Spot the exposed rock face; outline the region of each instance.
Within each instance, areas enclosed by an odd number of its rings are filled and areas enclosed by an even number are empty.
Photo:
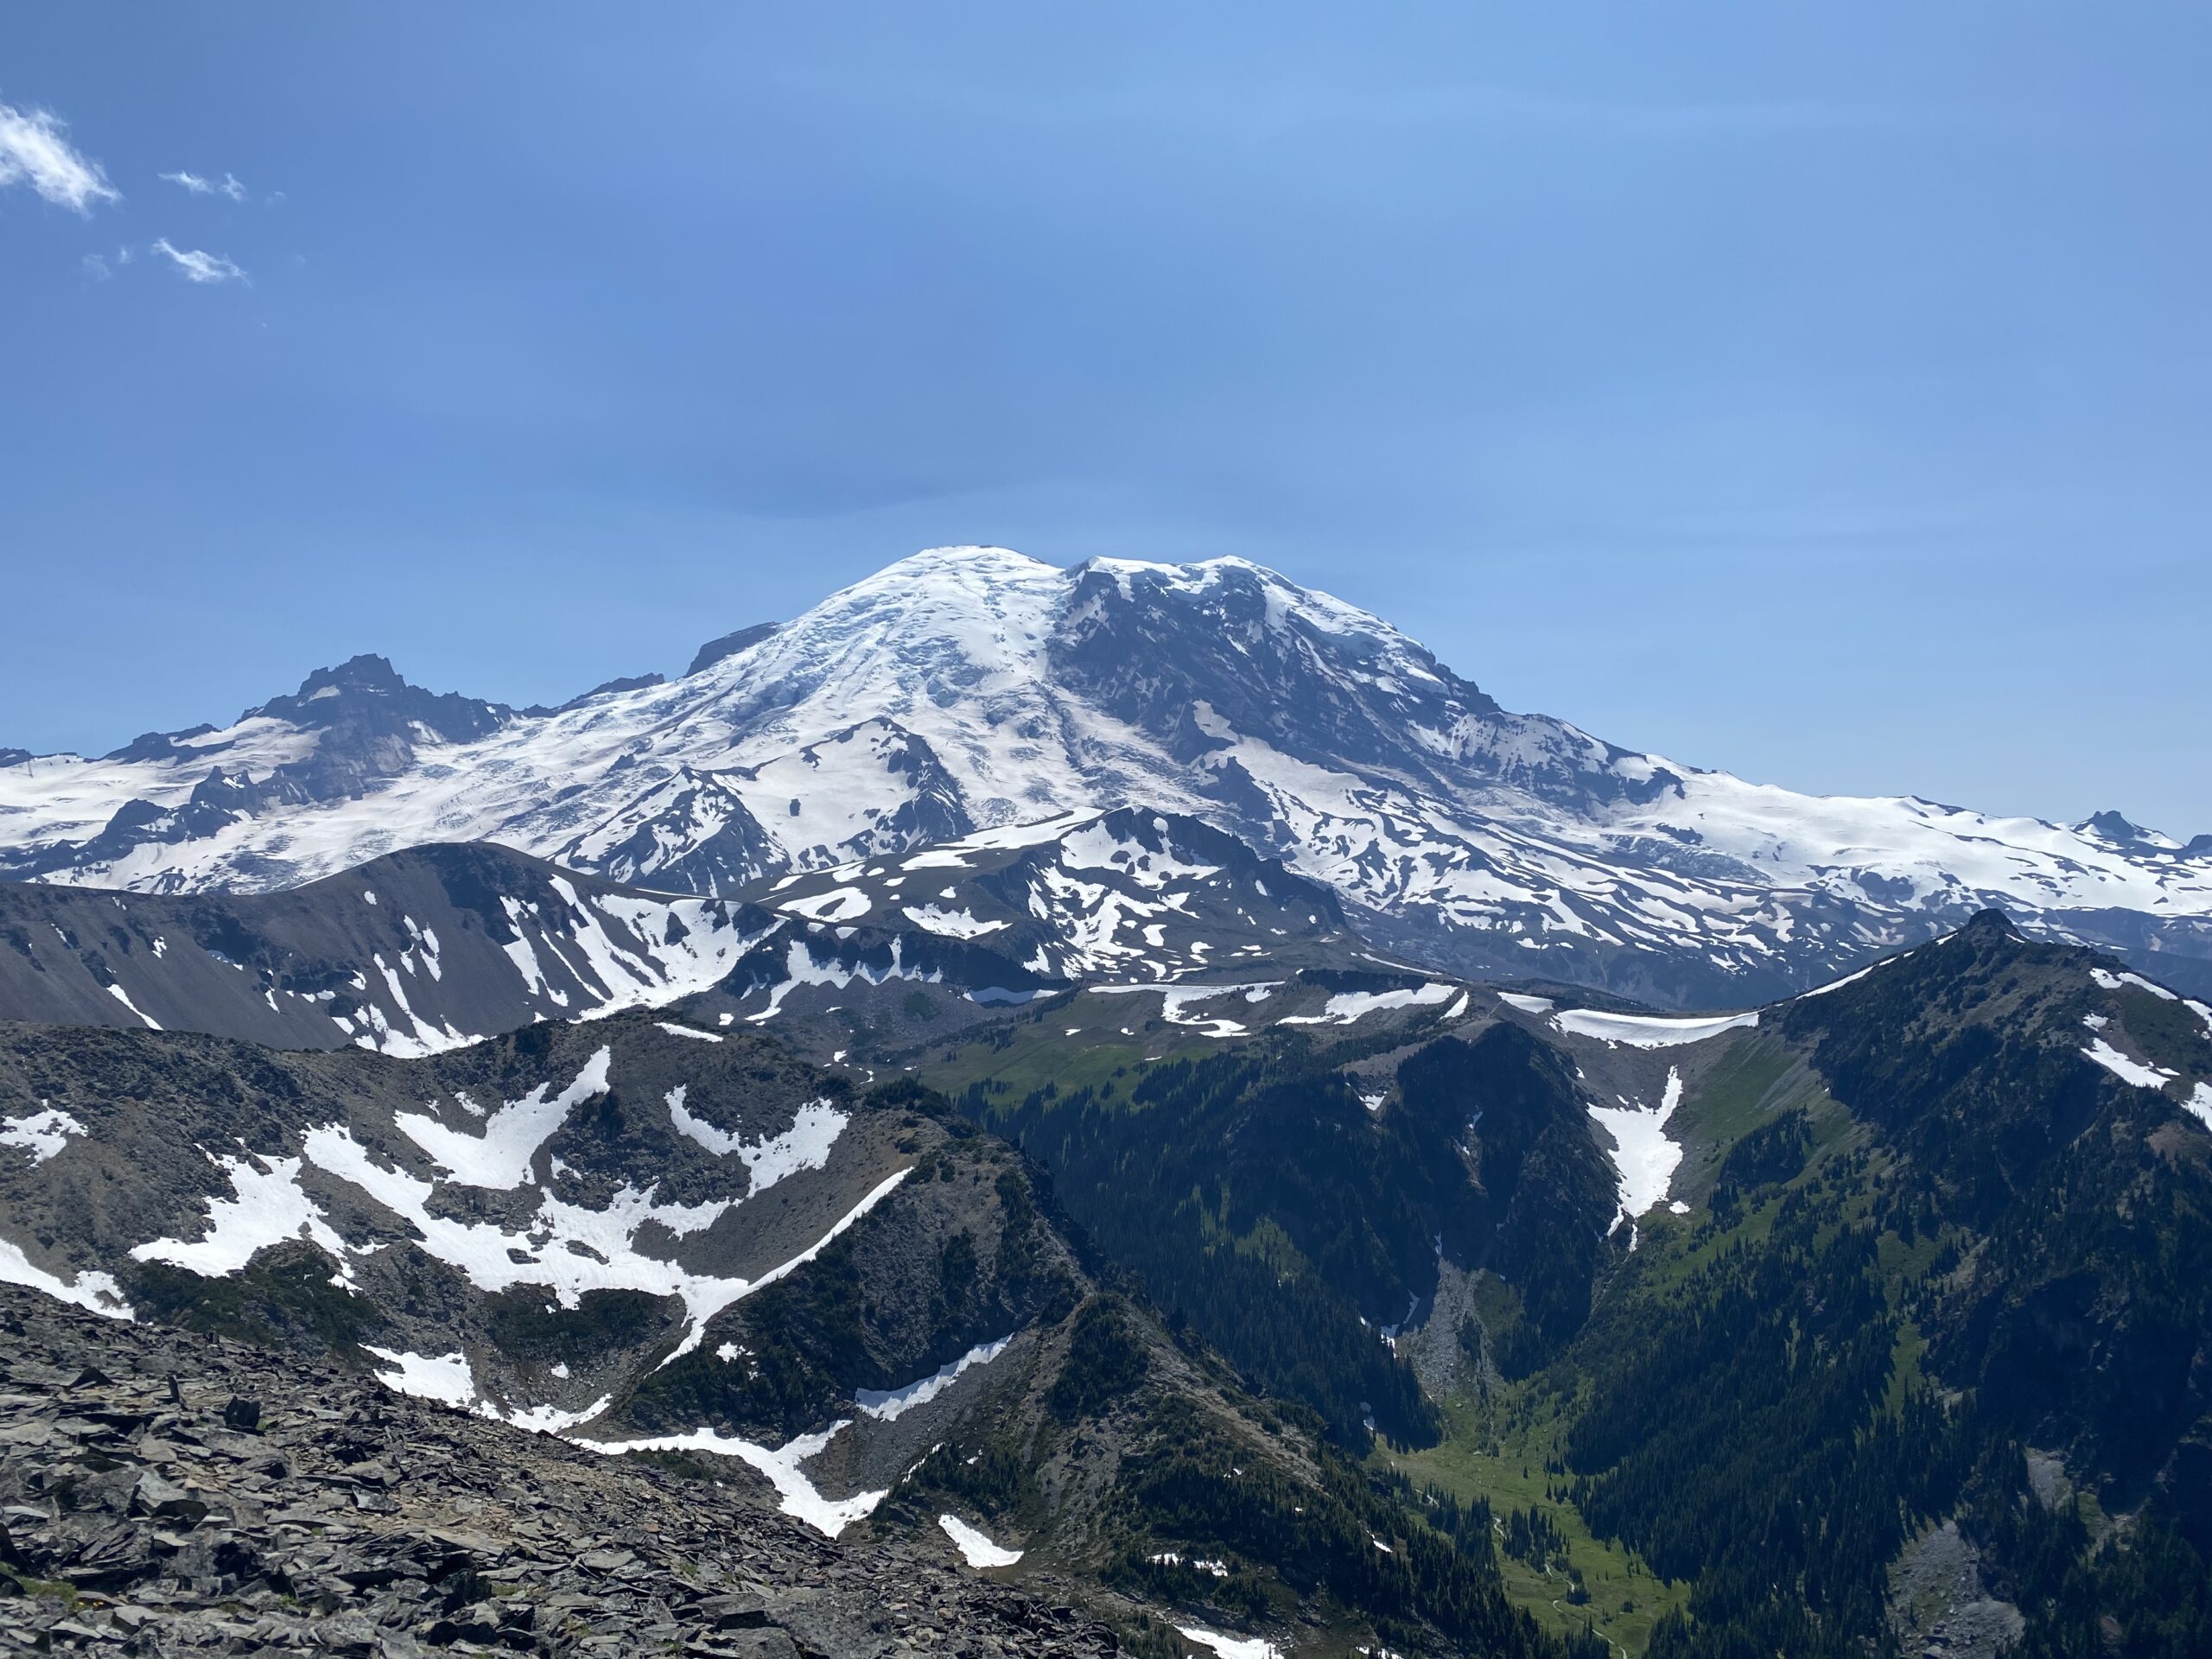
[[[437,1053],[521,1026],[670,1002],[715,984],[746,954],[787,924],[749,905],[639,890],[563,871],[502,847],[483,842],[408,849],[301,888],[270,893],[141,895],[0,880],[0,1020],[205,1033],[286,1048],[359,1047],[406,1058]]]
[[[862,1104],[848,1078],[791,1062],[770,1039],[746,1031],[722,1037],[629,1014],[577,1026],[545,1025],[423,1062],[356,1053],[287,1053],[165,1033],[11,1028],[0,1034],[0,1122],[36,1124],[37,1144],[0,1160],[0,1238],[42,1285],[95,1307],[308,1348],[371,1343],[432,1395],[541,1426],[594,1421],[638,1379],[709,1372],[715,1421],[783,1438],[822,1426],[857,1388],[895,1388],[1025,1324],[1041,1290],[1010,1305],[989,1294],[997,1198],[979,1136],[956,1146],[974,1180],[903,1184],[950,1135],[932,1119]],[[792,1372],[746,1417],[742,1366],[711,1360],[722,1344],[753,1344],[745,1304],[828,1254],[835,1268],[855,1249],[871,1263],[880,1243],[882,1282],[863,1273],[882,1321],[836,1352],[847,1369],[832,1377]],[[935,1284],[943,1236],[964,1227],[976,1248],[975,1295],[931,1323],[892,1287],[901,1273]],[[804,1406],[819,1418],[786,1426],[781,1414]],[[121,1294],[104,1299],[89,1287],[112,1274]]]
[[[146,894],[0,880],[0,1020],[202,1033],[287,1048],[360,1047],[404,1058],[437,1053],[538,1021],[581,1019],[703,995],[699,1011],[760,1023],[812,1005],[851,1003],[896,982],[895,1002],[924,984],[943,992],[944,1012],[974,1014],[1077,982],[1375,963],[1326,886],[1306,880],[1199,819],[1127,807],[978,834],[752,885],[738,898],[704,898],[615,885],[484,842],[411,848],[296,888],[271,893]]]
[[[779,625],[773,622],[765,622],[738,629],[701,645],[685,672],[687,676],[701,672],[726,658],[747,649],[773,633]]]
[[[1313,1521],[1304,1538],[1255,1527],[1237,1535],[1237,1619],[1283,1588],[1312,1596],[1316,1549],[1365,1567],[1369,1535],[1333,1502],[1304,1425],[1249,1397],[1224,1365],[1091,1276],[1096,1264],[1020,1157],[908,1080],[870,1089],[791,1058],[771,1035],[736,1027],[725,1033],[635,1014],[528,1030],[427,1059],[276,1051],[175,1033],[0,1026],[0,1274],[109,1317],[281,1348],[509,1427],[562,1434],[587,1461],[664,1454],[700,1481],[757,1492],[765,1476],[781,1513],[833,1539],[865,1532],[918,1558],[1002,1564],[1111,1617],[1100,1576],[1119,1560],[1216,1538],[1194,1539],[1171,1502],[1129,1499],[1141,1478],[1168,1493],[1198,1454],[1266,1479],[1274,1511]],[[210,1409],[247,1399],[224,1427],[268,1429],[289,1363],[238,1360],[273,1380],[229,1384]],[[411,1478],[410,1429],[353,1457]],[[1224,1624],[1212,1578],[1181,1595]],[[1440,1607],[1460,1608],[1478,1589],[1464,1572]],[[182,1496],[149,1486],[149,1514]],[[184,1465],[152,1468],[172,1488]]]
[[[788,1659],[912,1654],[1103,1655],[1115,1649],[1111,1633],[1072,1611],[896,1549],[842,1548],[766,1510],[749,1470],[716,1459],[715,1478],[685,1478],[635,1459],[607,1459],[470,1415],[407,1399],[331,1367],[214,1339],[106,1320],[0,1286],[0,1649],[159,1655],[304,1650],[391,1659],[435,1651],[576,1655],[663,1652]]]
[[[1954,1521],[1947,1520],[1910,1543],[1890,1569],[1891,1618],[1903,1651],[1915,1659],[1993,1659],[2018,1641],[2025,1628],[2019,1609],[1992,1594],[1985,1583],[1980,1552]]]
[[[1382,620],[1235,558],[1183,566],[1101,559],[1066,571],[1004,550],[963,547],[906,558],[772,630],[746,629],[709,645],[676,683],[607,686],[552,711],[520,710],[409,686],[381,658],[357,658],[224,727],[149,736],[101,760],[46,755],[0,766],[0,874],[149,892],[292,887],[413,842],[490,839],[610,880],[719,896],[765,878],[906,852],[972,832],[1140,803],[1204,819],[1333,889],[1370,941],[1462,974],[1560,980],[1678,1006],[1739,1006],[1807,988],[1999,904],[2038,935],[2107,946],[2191,990],[2212,989],[2212,838],[2181,842],[2105,814],[2075,827],[1974,812],[1915,798],[1803,797],[1607,743],[1557,719],[1510,712]]]

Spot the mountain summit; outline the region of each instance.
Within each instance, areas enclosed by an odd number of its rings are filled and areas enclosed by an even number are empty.
[[[2120,830],[2116,813],[2072,828],[1902,798],[1809,798],[1614,747],[1554,718],[1512,713],[1382,619],[1239,558],[1176,564],[1099,558],[1065,569],[1002,548],[942,548],[900,560],[782,625],[718,640],[680,680],[595,693],[546,714],[420,690],[377,658],[359,658],[223,728],[148,738],[101,761],[44,756],[0,767],[0,874],[151,891],[285,887],[430,840],[491,839],[608,879],[710,894],[995,827],[1141,802],[1208,820],[1338,893],[1352,921],[1378,944],[1468,973],[1583,982],[1665,1001],[1736,1006],[1812,984],[1996,906],[2031,931],[2157,958],[2168,977],[2212,983],[2211,849]]]

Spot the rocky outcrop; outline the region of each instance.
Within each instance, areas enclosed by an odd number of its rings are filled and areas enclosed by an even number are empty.
[[[1106,1655],[1113,1635],[1079,1613],[893,1548],[842,1548],[769,1511],[766,1485],[741,1463],[693,1455],[674,1465],[604,1457],[460,1412],[410,1400],[333,1366],[202,1337],[107,1320],[0,1286],[0,1649],[149,1655],[308,1651],[387,1659],[431,1653],[728,1655],[776,1659],[918,1654]]]

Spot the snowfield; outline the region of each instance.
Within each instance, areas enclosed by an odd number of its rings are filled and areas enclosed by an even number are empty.
[[[1269,849],[1438,959],[1468,970],[1598,981],[1611,952],[1665,953],[1675,964],[1683,1001],[1737,1006],[1822,982],[1996,904],[2027,927],[2086,939],[2100,912],[2139,912],[2183,955],[2203,954],[2190,924],[2212,914],[2212,849],[2133,830],[1995,817],[1906,797],[1808,797],[1610,746],[1560,721],[1506,711],[1382,620],[1237,558],[1176,566],[1103,558],[1066,570],[1001,549],[949,548],[901,560],[696,674],[535,716],[483,705],[485,734],[452,741],[423,727],[392,772],[359,797],[228,809],[206,804],[211,771],[254,784],[319,752],[311,702],[283,719],[261,713],[135,760],[48,756],[0,767],[0,861],[49,879],[154,891],[292,886],[406,844],[486,838],[613,879],[714,894],[782,873],[902,855],[912,874],[960,866],[961,851],[1064,834],[1078,816],[1136,802],[1202,817]],[[866,895],[808,899],[806,920],[852,921]],[[914,921],[957,938],[969,922],[917,896]],[[93,843],[134,800],[161,822]]]
[[[2101,1036],[2082,1051],[2084,1056],[2126,1083],[2137,1087],[2158,1090],[2172,1080],[2177,1074],[2133,1058],[2118,1050]]]
[[[969,1567],[978,1569],[1009,1567],[1020,1561],[1024,1552],[1001,1547],[976,1528],[948,1512],[938,1516],[940,1528],[951,1539]]]
[[[1686,1018],[1641,1015],[1576,1009],[1559,1012],[1551,1016],[1551,1022],[1559,1031],[1614,1044],[1649,1049],[1678,1046],[1702,1041],[1729,1031],[1758,1027],[1760,1015],[1756,1012],[1731,1015]]]
[[[1683,1084],[1679,1070],[1670,1066],[1661,1103],[1656,1109],[1647,1109],[1639,1103],[1623,1100],[1616,1106],[1589,1105],[1590,1115],[1606,1132],[1612,1143],[1611,1154],[1618,1178],[1618,1203],[1616,1219],[1637,1219],[1665,1200],[1674,1173],[1683,1156],[1682,1146],[1664,1135],[1665,1126],[1682,1098]]]
[[[1014,1338],[1012,1335],[978,1345],[932,1374],[899,1389],[885,1391],[861,1390],[855,1395],[856,1408],[865,1415],[884,1421],[894,1421],[907,1411],[935,1400],[970,1369],[988,1364],[1007,1348]]]

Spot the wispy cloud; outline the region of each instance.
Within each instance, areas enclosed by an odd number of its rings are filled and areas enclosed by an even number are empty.
[[[0,187],[25,182],[46,200],[86,215],[98,202],[119,200],[119,193],[109,185],[99,165],[72,147],[64,137],[65,125],[48,111],[37,109],[22,110],[0,103]]]
[[[135,262],[136,253],[131,246],[125,245],[118,248],[112,255],[86,253],[80,260],[80,269],[85,276],[91,280],[103,282],[110,279],[118,269],[130,265]]]
[[[219,181],[184,170],[159,174],[162,180],[176,183],[194,195],[221,195],[233,201],[243,201],[246,194],[245,186],[232,175],[226,172]]]
[[[151,251],[163,255],[172,261],[186,279],[195,283],[209,284],[247,280],[247,272],[230,259],[200,250],[181,250],[175,246],[164,237],[153,243]]]

